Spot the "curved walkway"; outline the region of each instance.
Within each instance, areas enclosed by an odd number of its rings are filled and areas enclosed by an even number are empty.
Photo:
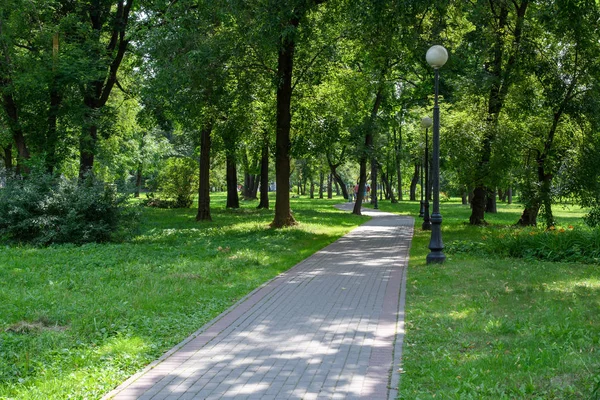
[[[398,374],[404,328],[404,298],[407,260],[413,231],[413,218],[364,209],[363,214],[373,216],[369,221],[256,290],[138,374],[107,395],[104,399],[237,399],[393,399],[397,396]],[[346,203],[338,207],[350,210],[353,203]]]

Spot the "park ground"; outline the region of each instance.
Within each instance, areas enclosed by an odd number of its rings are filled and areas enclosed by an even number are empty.
[[[0,399],[25,399],[98,398],[233,304],[250,291],[356,227],[367,219],[338,211],[333,206],[344,199],[292,199],[292,210],[301,225],[280,230],[269,229],[273,211],[255,209],[255,202],[245,202],[240,210],[224,210],[224,197],[217,195],[213,200],[213,223],[195,223],[195,210],[144,209],[141,227],[133,238],[122,243],[76,246],[66,245],[44,248],[4,246],[0,263],[1,302],[0,323]],[[421,231],[418,218],[411,251],[407,285],[406,326],[400,396],[407,399],[453,398],[597,399],[600,379],[600,270],[598,260],[582,249],[589,244],[581,238],[595,235],[581,221],[584,212],[573,205],[555,210],[558,223],[554,231],[514,228],[522,206],[500,204],[498,214],[488,215],[489,227],[471,227],[467,223],[470,208],[452,200],[441,204],[447,263],[429,267],[425,262],[429,233]],[[381,210],[416,216],[419,204],[405,201],[395,205],[384,201],[379,204]],[[566,242],[571,250],[552,250],[557,241]],[[524,251],[502,251],[503,243]]]

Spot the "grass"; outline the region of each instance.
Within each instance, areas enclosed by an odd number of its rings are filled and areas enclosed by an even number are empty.
[[[224,209],[223,195],[214,196],[213,223],[195,223],[195,210],[146,209],[140,233],[127,243],[102,245],[2,248],[0,266],[0,399],[33,399],[98,398],[258,286],[329,243],[367,219],[336,211],[330,206],[339,201],[292,199],[292,209],[301,226],[282,230],[268,229],[273,211],[256,210],[254,201],[233,212]],[[488,247],[462,247],[447,252],[447,263],[428,267],[425,263],[429,233],[421,231],[418,218],[408,272],[404,361],[400,392],[403,399],[597,399],[600,379],[600,269],[597,263],[551,262],[486,253]],[[453,201],[441,204],[444,241],[466,243],[497,241],[512,231],[522,208],[518,205],[500,205],[498,214],[488,216],[489,227],[472,227],[467,224],[469,208]],[[574,226],[575,231],[586,232],[581,222],[582,209],[554,209],[560,227]],[[415,202],[390,203],[382,201],[379,209],[410,215],[419,212]],[[539,240],[544,240],[543,231],[535,231]]]
[[[98,398],[219,314],[252,290],[338,238],[367,219],[336,211],[331,206],[339,201],[292,199],[294,216],[302,223],[297,227],[279,230],[268,229],[273,217],[273,211],[255,209],[257,202],[244,203],[240,210],[225,210],[224,195],[213,195],[213,223],[194,222],[195,210],[146,209],[139,234],[126,243],[76,246],[64,245],[45,248],[25,247],[2,247],[0,264],[0,399],[31,399]]]
[[[417,219],[408,272],[406,314],[406,335],[403,356],[403,372],[400,387],[401,399],[597,399],[600,379],[600,270],[599,263],[545,262],[530,258],[510,258],[478,251],[447,252],[447,262],[442,265],[426,265],[425,259],[428,252],[429,232],[423,232]],[[520,205],[500,205],[498,214],[485,216],[491,224],[486,227],[472,227],[466,224],[471,209],[458,203],[441,203],[444,241],[481,242],[496,240],[515,231],[512,225],[519,219]],[[575,207],[555,210],[559,225],[582,231],[581,218],[585,212]],[[419,209],[415,203],[401,203],[395,206],[383,201],[380,210],[414,214]],[[543,232],[530,229],[526,232],[534,232],[542,237]]]

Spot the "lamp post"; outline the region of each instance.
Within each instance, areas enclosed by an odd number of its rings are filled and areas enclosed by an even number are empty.
[[[420,208],[419,217],[423,218],[424,216],[424,206],[423,189],[424,185],[423,178],[423,161],[421,160],[419,168],[420,182]],[[421,146],[419,150],[424,151],[424,146]]]
[[[433,143],[432,166],[433,194],[433,211],[431,215],[431,237],[429,245],[430,252],[426,257],[427,264],[434,263],[443,263],[446,257],[443,252],[444,246],[442,240],[441,229],[442,217],[440,213],[439,202],[439,172],[440,142],[440,135],[439,131],[440,125],[440,121],[438,101],[439,81],[439,70],[446,62],[448,58],[447,50],[443,46],[435,45],[428,49],[426,56],[426,60],[431,67],[434,68],[435,77],[434,92],[433,127]]]
[[[432,225],[430,217],[429,208],[430,191],[431,185],[429,178],[429,163],[428,130],[432,125],[433,123],[430,117],[427,116],[422,118],[421,123],[422,127],[425,128],[425,139],[424,162],[423,160],[425,179],[425,199],[423,202],[423,219],[422,230],[431,230]]]

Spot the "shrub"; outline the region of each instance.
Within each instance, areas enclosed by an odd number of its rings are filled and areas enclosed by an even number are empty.
[[[593,228],[599,227],[600,223],[600,206],[596,205],[583,217],[585,223],[589,226]]]
[[[150,196],[146,205],[164,208],[187,208],[191,206],[193,201],[193,195],[198,189],[198,164],[194,159],[188,158],[172,158],[167,161],[166,167],[159,173],[158,180],[158,194]]]
[[[5,188],[0,190],[0,236],[5,240],[43,245],[55,243],[72,243],[105,242],[115,238],[135,225],[137,214],[133,208],[126,205],[126,195],[119,194],[114,185],[109,185],[90,176],[82,182],[75,179],[57,178],[51,175],[42,173],[32,173],[24,179],[12,178],[8,180]]]

